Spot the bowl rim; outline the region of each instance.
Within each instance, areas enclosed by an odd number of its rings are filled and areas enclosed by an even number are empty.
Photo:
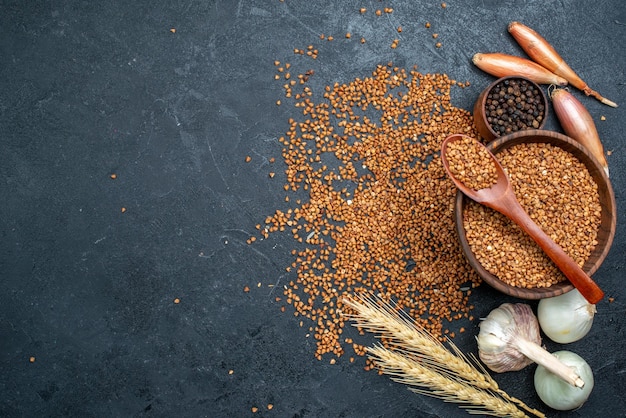
[[[615,234],[617,213],[614,192],[610,181],[604,169],[594,156],[589,153],[585,147],[572,138],[557,132],[538,129],[529,129],[499,137],[488,143],[487,148],[495,154],[509,147],[522,143],[549,143],[560,147],[571,153],[585,165],[596,182],[599,188],[605,189],[600,195],[604,221],[600,227],[609,230],[602,250],[596,257],[592,264],[585,263],[583,270],[590,276],[596,272],[608,254],[612,245]],[[471,200],[459,190],[456,195],[454,209],[455,223],[462,250],[467,260],[484,281],[497,290],[506,294],[524,299],[540,299],[560,295],[575,288],[569,281],[561,282],[545,288],[521,288],[509,285],[485,269],[474,255],[470,247],[465,233],[463,221],[463,212],[464,202]],[[601,177],[599,183],[597,177]]]

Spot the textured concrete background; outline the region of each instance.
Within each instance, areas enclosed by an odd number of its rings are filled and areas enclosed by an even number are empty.
[[[294,63],[294,73],[315,69],[308,85],[319,93],[325,85],[370,75],[377,65],[389,62],[408,69],[417,64],[422,73],[444,72],[472,86],[453,90],[453,105],[470,109],[479,92],[493,79],[471,66],[470,57],[480,50],[522,54],[506,31],[507,22],[518,19],[541,32],[592,87],[623,106],[615,110],[576,93],[594,117],[606,148],[619,210],[617,235],[611,252],[595,277],[614,302],[602,301],[592,332],[583,340],[566,347],[586,358],[595,372],[596,386],[587,404],[577,412],[558,414],[542,406],[532,387],[533,368],[495,376],[503,389],[554,416],[624,416],[626,405],[623,394],[626,372],[623,331],[626,297],[623,281],[626,244],[624,227],[626,68],[626,3],[619,1],[546,0],[521,2],[501,0],[450,0],[444,10],[438,1],[353,1],[337,2],[280,0],[32,1],[0,0],[0,367],[0,417],[251,416],[254,405],[260,409],[255,416],[310,417],[420,416],[433,417],[464,415],[456,406],[414,394],[383,376],[363,371],[363,358],[352,364],[342,358],[335,365],[313,359],[314,342],[289,309],[281,314],[274,287],[295,278],[284,271],[291,262],[292,237],[276,234],[254,246],[245,244],[255,225],[279,208],[285,208],[282,170],[271,180],[267,175],[267,159],[280,156],[278,137],[286,132],[288,119],[301,114],[283,97],[282,82],[274,81],[274,60]],[[476,319],[508,300],[483,284],[474,294]],[[474,352],[478,318],[457,343],[466,352]],[[319,47],[318,60],[293,55],[293,48]],[[394,13],[377,18],[372,10],[392,6]],[[437,32],[443,47],[437,49],[430,33]],[[319,40],[321,33],[336,37],[333,42]],[[397,49],[389,48],[394,37],[401,40]],[[545,128],[560,130],[552,118]],[[551,351],[564,348],[545,341]],[[369,9],[364,17],[358,11],[361,6]]]

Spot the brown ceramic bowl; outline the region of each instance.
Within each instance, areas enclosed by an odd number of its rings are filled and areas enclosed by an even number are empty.
[[[499,83],[505,82],[508,80],[523,80],[532,85],[539,91],[541,97],[541,101],[543,105],[542,116],[542,120],[539,124],[536,129],[543,129],[547,120],[548,112],[548,102],[544,92],[538,84],[524,77],[518,76],[508,76],[496,80],[492,83],[484,90],[480,94],[475,103],[473,110],[473,114],[475,125],[481,137],[489,142],[503,135],[493,129],[487,118],[486,102],[489,94]]]
[[[545,130],[524,130],[516,133],[500,137],[489,143],[487,147],[496,155],[503,150],[522,143],[547,143],[561,148],[569,152],[585,165],[598,186],[598,190],[601,206],[601,223],[597,238],[598,243],[582,268],[589,276],[593,275],[598,269],[608,254],[614,238],[616,226],[616,210],[615,195],[609,180],[602,166],[584,147],[571,138],[559,133]],[[465,205],[469,200],[460,190],[456,195],[455,208],[455,221],[462,249],[470,264],[484,281],[496,289],[506,294],[524,299],[533,300],[560,295],[573,289],[573,285],[568,281],[562,282],[549,287],[529,289],[512,286],[502,281],[483,267],[473,253],[466,237],[463,221],[463,213]]]

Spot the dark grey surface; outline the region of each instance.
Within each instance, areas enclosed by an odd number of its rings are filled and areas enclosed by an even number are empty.
[[[281,285],[294,278],[284,270],[291,262],[292,238],[280,234],[250,247],[245,242],[259,222],[278,208],[285,208],[279,138],[287,129],[287,119],[300,114],[282,95],[282,82],[274,81],[274,60],[294,63],[294,74],[314,68],[309,85],[317,93],[326,85],[369,75],[376,65],[390,61],[405,69],[417,64],[421,72],[443,72],[472,86],[453,90],[454,105],[469,109],[478,93],[493,79],[470,65],[473,52],[497,51],[522,54],[506,31],[507,22],[518,19],[541,32],[592,87],[623,106],[614,110],[576,93],[596,119],[606,149],[619,209],[617,235],[611,252],[595,277],[614,302],[602,301],[592,332],[583,340],[565,347],[585,357],[595,372],[596,386],[588,402],[580,411],[558,414],[541,405],[532,388],[533,369],[495,376],[505,390],[554,416],[593,417],[625,416],[626,404],[623,394],[626,371],[624,351],[624,197],[626,160],[624,146],[626,3],[619,1],[449,1],[445,10],[438,1],[353,2],[289,1],[21,1],[0,0],[0,360],[0,417],[249,416],[254,405],[261,409],[255,416],[306,417],[418,416],[422,417],[463,416],[456,406],[414,394],[385,377],[362,370],[362,359],[351,365],[343,358],[335,365],[313,359],[314,343],[288,309],[282,314],[270,284]],[[483,316],[507,299],[484,285],[474,293],[475,317]],[[475,352],[476,321],[458,343],[464,351]],[[294,56],[292,48],[319,47],[318,60]],[[268,178],[267,158],[277,157],[276,178]],[[394,13],[376,18],[373,9],[393,6]],[[430,33],[437,32],[444,47],[437,49]],[[320,41],[320,33],[336,37],[334,42]],[[401,39],[398,49],[388,47],[395,37]],[[545,341],[550,350],[565,348]],[[547,129],[560,129],[551,118]],[[359,7],[369,8],[365,17],[358,13]]]

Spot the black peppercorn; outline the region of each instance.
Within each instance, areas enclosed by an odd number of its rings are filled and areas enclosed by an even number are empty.
[[[504,134],[526,129],[538,128],[542,122],[545,108],[542,102],[542,95],[538,88],[526,80],[513,78],[505,80],[495,85],[488,94],[485,108],[487,121],[495,132],[497,136]]]

